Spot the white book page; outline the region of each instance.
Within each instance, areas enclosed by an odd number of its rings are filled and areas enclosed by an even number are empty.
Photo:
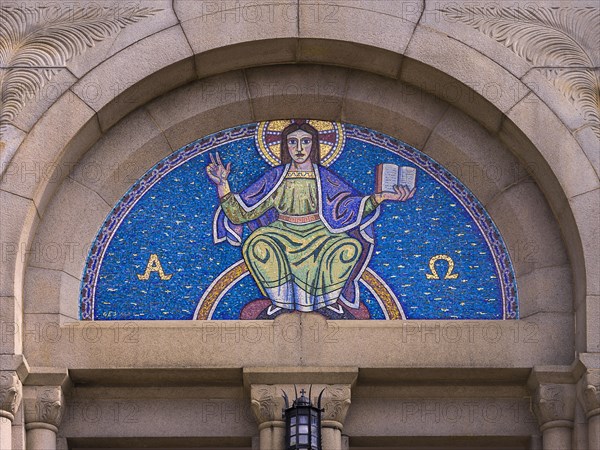
[[[399,167],[394,164],[383,164],[382,171],[381,180],[382,188],[382,192],[394,192],[394,186],[398,183]]]
[[[398,179],[398,185],[403,186],[401,185],[407,186],[410,190],[414,189],[415,185],[416,177],[416,169],[411,167],[401,167]]]

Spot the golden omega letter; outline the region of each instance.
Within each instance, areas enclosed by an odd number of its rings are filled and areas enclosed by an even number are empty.
[[[458,273],[452,273],[455,264],[451,257],[443,254],[439,254],[432,257],[429,262],[429,268],[431,273],[427,273],[426,276],[427,279],[434,279],[438,280],[440,279],[436,269],[435,265],[437,261],[442,260],[446,261],[448,264],[447,270],[444,279],[457,279],[459,275]]]

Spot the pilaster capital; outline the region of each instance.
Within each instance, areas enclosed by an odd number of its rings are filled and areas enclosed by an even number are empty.
[[[0,417],[8,418],[11,422],[14,420],[14,416],[20,405],[22,397],[22,384],[16,371],[0,371]]]
[[[325,386],[325,390],[322,399],[322,406],[325,410],[322,417],[325,420],[339,422],[340,424],[344,424],[347,413],[351,403],[351,386],[348,384],[338,384],[334,385],[329,385]]]
[[[580,385],[580,396],[588,418],[596,415],[600,415],[600,369],[588,369],[582,378]]]
[[[282,411],[284,407],[284,402],[280,385],[251,385],[251,408],[259,425],[265,422],[282,421]]]
[[[542,430],[556,426],[561,427],[572,427],[575,415],[576,391],[574,384],[547,383],[543,383],[538,385],[533,394],[533,409]]]
[[[334,384],[330,385],[320,384],[313,384],[311,389],[307,386],[298,386],[295,390],[294,385],[282,384],[276,384],[274,385],[251,385],[251,406],[254,414],[259,424],[276,421],[282,421],[282,413],[285,407],[283,395],[285,393],[290,400],[290,404],[296,397],[296,390],[298,393],[301,387],[311,391],[313,405],[317,406],[318,398],[319,394],[323,391],[321,402],[321,407],[325,410],[322,416],[322,421],[330,421],[339,423],[340,428],[343,424],[351,402],[351,384]]]
[[[60,423],[65,404],[64,396],[62,388],[58,386],[25,386],[24,395],[26,429],[41,428],[47,428],[56,431]]]

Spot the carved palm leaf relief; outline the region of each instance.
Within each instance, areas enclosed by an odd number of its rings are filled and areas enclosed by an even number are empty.
[[[89,5],[85,7],[67,7],[57,10],[55,6],[51,14],[46,7],[8,7],[4,6],[0,8],[0,91],[1,95],[0,114],[0,130],[14,121],[26,101],[31,98],[51,79],[58,69],[62,68],[74,57],[83,53],[98,42],[115,35],[126,26],[153,15],[161,10],[147,7],[133,6],[120,8]]]
[[[592,7],[541,7],[515,8],[491,6],[452,6],[439,10],[449,17],[467,24],[499,42],[542,71],[549,80],[583,115],[596,135],[600,138],[600,9]]]

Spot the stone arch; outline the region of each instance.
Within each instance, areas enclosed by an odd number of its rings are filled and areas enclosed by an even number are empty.
[[[77,318],[77,303],[79,281],[89,246],[107,213],[135,180],[168,153],[198,137],[227,127],[254,120],[253,106],[264,102],[263,109],[274,109],[272,115],[263,117],[273,119],[288,110],[294,115],[341,119],[372,126],[418,144],[426,152],[455,172],[488,208],[499,226],[513,255],[521,289],[524,295],[523,317],[541,314],[552,320],[571,312],[570,270],[558,227],[551,224],[554,220],[541,192],[529,177],[527,171],[502,143],[474,120],[447,103],[411,86],[361,71],[318,65],[287,65],[254,68],[218,75],[183,86],[149,103],[125,117],[89,150],[58,189],[34,238],[33,247],[41,250],[40,262],[31,264],[26,275],[26,314],[35,314],[36,297],[27,289],[45,278],[52,287],[52,275],[59,272],[60,278],[50,290],[56,292],[54,309],[39,312],[59,314],[67,321]],[[53,258],[51,242],[64,242],[73,241],[73,258]],[[295,86],[302,92],[281,90],[278,94],[261,90],[260,86],[270,86],[275,78],[285,86]],[[543,305],[536,291],[548,278],[556,280],[546,299],[549,305]],[[395,109],[380,106],[380,98],[403,98]],[[469,168],[474,166],[487,168],[480,173],[472,173]],[[316,86],[335,87],[324,94]],[[371,92],[381,90],[385,94],[375,98]],[[572,324],[568,318],[563,326],[571,330]],[[246,83],[255,88],[254,93],[246,90]],[[465,131],[463,136],[456,135],[457,128]],[[126,149],[115,156],[115,148]],[[65,214],[73,215],[65,222]],[[534,214],[523,214],[530,209]]]
[[[156,97],[197,78],[206,86],[211,71],[203,72],[203,67],[211,67],[220,81],[235,76],[254,100],[242,102],[248,109],[235,118],[218,120],[220,128],[242,122],[241,117],[257,120],[276,117],[283,113],[353,121],[396,135],[403,130],[395,129],[392,121],[377,125],[375,117],[339,105],[317,111],[295,105],[291,107],[283,94],[274,109],[268,105],[269,95],[252,95],[253,83],[247,78],[250,72],[268,78],[267,72],[291,70],[287,67],[263,68],[259,66],[277,63],[319,63],[334,67],[305,66],[299,69],[327,72],[335,79],[337,67],[365,69],[367,51],[378,55],[368,69],[380,77],[375,89],[398,80],[405,86],[419,86],[434,96],[450,101],[456,108],[465,112],[502,141],[526,164],[530,163],[538,169],[533,173],[560,224],[575,277],[575,296],[579,320],[585,321],[585,296],[598,293],[593,277],[597,267],[595,233],[587,219],[597,194],[598,176],[585,153],[594,143],[573,135],[573,125],[565,123],[542,99],[509,70],[505,69],[507,55],[487,55],[437,32],[403,21],[407,37],[402,51],[391,51],[389,43],[373,42],[373,36],[346,37],[336,34],[336,40],[317,30],[300,39],[286,34],[232,45],[215,44],[214,48],[195,48],[193,34],[175,25],[141,40],[107,59],[85,75],[50,107],[31,130],[8,166],[1,186],[13,215],[7,237],[28,251],[46,207],[71,167],[105,133],[126,114]],[[78,95],[78,86],[97,81],[106,93],[114,76],[129,56],[136,53],[150,56],[150,61],[139,70],[129,70],[132,86],[115,98],[106,97],[91,103]],[[516,97],[510,101],[494,98],[488,91],[472,89],[472,67],[446,66],[435,60],[434,48],[448,48],[449,57],[460,55],[460,62],[474,61],[486,68],[476,75],[490,82],[515,87]],[[3,295],[16,298],[16,304],[21,306],[26,258],[21,254],[10,257]],[[162,134],[172,151],[180,145],[175,136],[191,140],[166,121]],[[23,177],[27,162],[42,161],[50,171],[44,176]],[[456,94],[418,83],[422,79],[439,81],[438,86],[451,82]],[[414,137],[405,140],[416,146],[428,140],[427,131],[422,136],[414,129]],[[176,43],[181,52],[170,52],[172,59],[164,59],[165,42]],[[372,107],[381,111],[393,111],[393,106],[385,103],[390,99],[379,99]],[[274,48],[277,59],[262,57],[255,49]],[[253,53],[253,57],[241,62],[234,55]],[[204,122],[207,132],[216,130],[217,124]],[[579,335],[580,349],[586,348],[586,337]],[[357,98],[355,104],[370,104],[363,98]],[[513,69],[522,65],[518,62],[510,61]],[[123,100],[132,98],[132,102],[123,107]],[[244,72],[232,72],[242,64]],[[336,100],[336,93],[323,97]],[[62,128],[51,133],[57,124]],[[11,312],[17,317],[18,308]]]

